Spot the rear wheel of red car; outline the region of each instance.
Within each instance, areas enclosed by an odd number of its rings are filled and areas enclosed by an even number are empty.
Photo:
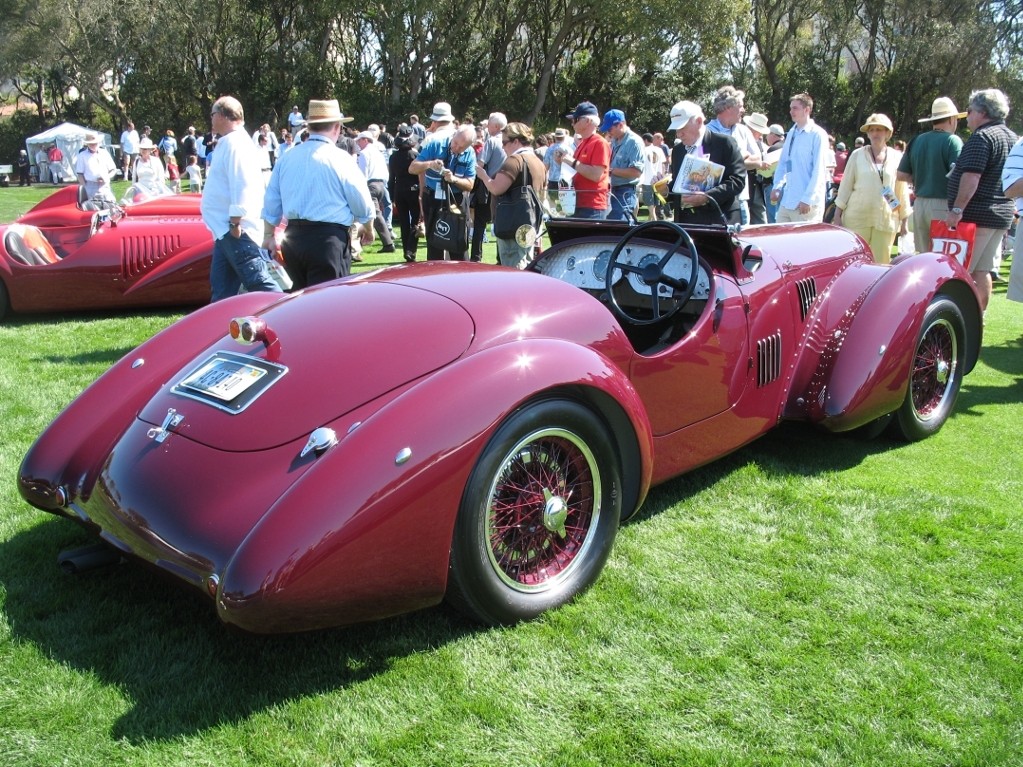
[[[455,526],[450,559],[448,602],[481,623],[495,625],[516,623],[568,602],[589,587],[598,578],[614,542],[620,518],[621,498],[619,461],[605,425],[591,411],[576,402],[555,399],[536,402],[517,411],[502,424],[481,455],[467,485]]]
[[[937,432],[952,413],[962,383],[966,341],[965,321],[957,305],[947,298],[938,297],[931,303],[924,317],[911,369],[908,390],[904,402],[896,412],[892,427],[896,434],[909,441],[920,440]]]

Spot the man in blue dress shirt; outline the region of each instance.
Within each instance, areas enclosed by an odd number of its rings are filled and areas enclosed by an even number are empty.
[[[352,155],[336,146],[342,124],[353,119],[342,114],[337,100],[311,100],[306,118],[309,134],[305,141],[284,154],[274,168],[266,192],[262,215],[264,222],[264,248],[275,249],[274,230],[285,217],[288,225],[281,246],[285,266],[295,290],[348,275],[351,267],[351,227],[358,225],[360,240],[365,246],[374,240],[372,224],[376,211],[366,180]]]

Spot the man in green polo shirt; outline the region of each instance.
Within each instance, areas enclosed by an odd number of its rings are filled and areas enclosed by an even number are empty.
[[[930,122],[933,130],[918,135],[911,142],[898,167],[897,179],[914,185],[913,226],[915,248],[918,253],[929,252],[932,248],[930,226],[933,219],[945,219],[948,210],[947,199],[947,176],[959,157],[964,142],[955,134],[959,119],[966,116],[966,112],[959,112],[950,98],[940,97],[933,101],[931,116],[919,119],[920,123]]]

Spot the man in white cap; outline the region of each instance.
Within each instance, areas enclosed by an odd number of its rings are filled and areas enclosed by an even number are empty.
[[[674,220],[679,223],[718,224],[740,224],[740,208],[738,198],[745,184],[745,167],[739,146],[731,136],[712,132],[704,125],[705,117],[701,107],[689,100],[675,103],[671,110],[669,130],[674,130],[679,141],[674,147],[671,154],[672,192],[670,196],[675,206]],[[683,161],[690,156],[723,166],[720,180],[708,190],[687,190],[682,187],[680,173]]]
[[[265,186],[260,168],[258,151],[245,129],[243,108],[238,100],[230,96],[223,96],[213,103],[211,114],[211,130],[219,136],[209,169],[200,207],[203,222],[213,235],[214,245],[210,273],[212,302],[237,294],[243,284],[248,291],[280,292],[280,288],[270,275],[268,262],[260,251],[259,244],[262,233],[260,214]]]
[[[944,219],[947,212],[947,175],[958,159],[964,142],[955,134],[959,119],[966,116],[966,112],[960,112],[949,97],[939,97],[933,101],[931,114],[917,121],[921,123],[931,123],[931,129],[912,139],[899,165],[897,179],[913,185],[915,196],[912,217],[915,248],[918,253],[930,252],[933,246],[930,232],[931,220]]]
[[[110,181],[117,171],[117,167],[107,150],[99,146],[99,138],[97,134],[91,132],[86,134],[84,142],[87,151],[80,152],[76,159],[75,170],[79,183],[85,187],[87,198],[91,200],[97,198],[113,204],[115,199],[110,185]]]
[[[354,156],[336,146],[344,124],[353,119],[342,114],[337,100],[310,100],[306,118],[309,134],[305,141],[284,154],[274,168],[266,194],[262,215],[264,222],[263,246],[269,250],[275,247],[274,229],[287,217],[287,226],[281,247],[286,268],[296,290],[349,275],[351,267],[351,227],[359,227],[359,239],[365,246],[374,240],[372,221],[377,213],[365,176],[361,173]]]

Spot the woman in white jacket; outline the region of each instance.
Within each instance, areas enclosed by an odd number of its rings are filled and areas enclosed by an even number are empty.
[[[155,155],[152,141],[144,137],[139,143],[139,155],[132,170],[132,181],[137,193],[141,195],[142,199],[169,194],[170,190],[166,184],[167,172],[161,160]]]
[[[892,245],[897,235],[906,233],[910,207],[907,182],[897,180],[897,172],[902,153],[887,145],[894,131],[890,120],[885,114],[872,114],[860,129],[867,134],[869,142],[853,152],[849,157],[836,199],[835,224],[846,227],[862,237],[868,244],[877,263],[890,263]]]

